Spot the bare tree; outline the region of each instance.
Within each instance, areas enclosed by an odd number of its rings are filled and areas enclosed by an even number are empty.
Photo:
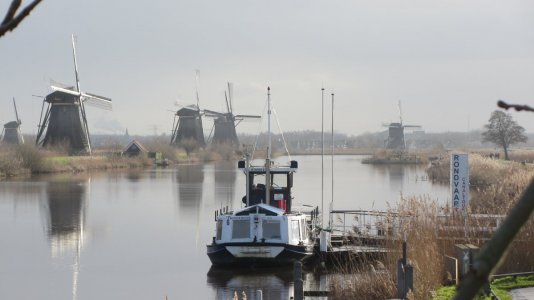
[[[17,14],[17,12],[21,6],[23,0],[12,0],[11,4],[0,26],[0,38],[6,33],[15,29],[31,12],[42,0],[34,0],[24,8]]]
[[[524,134],[525,129],[517,124],[513,119],[511,115],[496,109],[491,115],[489,122],[490,123],[485,125],[486,131],[482,132],[483,142],[490,142],[503,147],[505,158],[505,160],[509,160],[508,151],[510,145],[521,142],[523,143],[527,141],[527,138]]]

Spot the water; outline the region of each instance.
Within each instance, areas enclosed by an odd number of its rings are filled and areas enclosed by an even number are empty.
[[[0,299],[166,299],[230,299],[237,292],[240,297],[244,292],[249,299],[261,293],[264,299],[288,299],[293,293],[292,270],[242,271],[225,271],[210,269],[211,264],[205,253],[205,245],[210,242],[214,231],[214,211],[225,206],[237,208],[245,191],[244,176],[236,168],[236,162],[220,162],[197,165],[183,165],[176,168],[105,172],[93,174],[66,174],[0,182]],[[416,166],[383,166],[361,165],[362,156],[337,156],[335,160],[334,209],[382,209],[397,202],[401,193],[405,195],[429,195],[443,203],[448,200],[447,187],[424,181],[424,169]],[[321,158],[317,156],[292,157],[299,161],[299,170],[294,179],[295,204],[308,204],[321,207]],[[331,201],[330,157],[325,159],[325,209]],[[307,274],[307,284],[325,288],[324,279]]]

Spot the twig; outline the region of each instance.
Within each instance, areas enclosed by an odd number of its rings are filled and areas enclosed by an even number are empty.
[[[507,103],[501,100],[500,99],[497,103],[497,106],[501,108],[503,108],[507,110],[511,108],[516,110],[517,111],[527,111],[534,112],[534,108],[525,105],[507,104]]]
[[[0,38],[6,33],[15,29],[31,12],[42,0],[35,0],[27,6],[17,15],[16,12],[19,8],[21,4],[21,0],[13,0],[7,13],[4,19],[0,25]]]

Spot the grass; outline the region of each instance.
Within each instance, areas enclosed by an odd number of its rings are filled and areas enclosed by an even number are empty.
[[[534,275],[527,276],[509,276],[493,280],[490,286],[493,292],[502,300],[512,300],[512,297],[509,291],[514,289],[534,286]],[[446,300],[453,299],[456,291],[456,286],[445,286],[447,287],[442,287],[437,290],[433,300]],[[481,296],[476,299],[491,299],[491,297],[487,296]]]

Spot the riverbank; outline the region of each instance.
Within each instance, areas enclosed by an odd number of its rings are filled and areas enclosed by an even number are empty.
[[[362,285],[358,284],[356,278],[352,283],[340,282],[331,284],[332,294],[347,298],[354,297],[365,299],[387,299],[395,297],[396,267],[402,248],[402,239],[406,238],[408,245],[408,260],[414,270],[414,289],[411,299],[431,299],[435,291],[447,283],[447,271],[444,256],[456,257],[455,244],[471,244],[481,248],[487,240],[487,236],[481,236],[479,232],[468,230],[459,236],[455,229],[464,224],[477,224],[476,214],[507,215],[534,176],[534,167],[529,164],[491,159],[473,153],[469,158],[472,187],[470,204],[466,219],[455,217],[449,205],[440,205],[430,196],[403,198],[397,206],[391,208],[392,213],[406,216],[400,233],[391,233],[389,241],[386,245],[389,251],[378,259],[385,267],[386,274],[378,272],[369,272],[369,265],[375,262],[355,263],[353,267],[341,271],[356,277],[362,272],[367,272],[368,280]],[[530,250],[534,242],[534,221],[532,217],[523,227],[521,231],[510,245],[506,255],[495,272],[499,274],[506,273],[526,272],[534,270],[534,253]],[[444,182],[448,181],[449,171],[448,158],[446,157],[428,169],[429,177]],[[366,298],[359,295],[366,295],[367,290],[383,291],[381,295],[374,295]]]
[[[94,150],[92,156],[68,156],[60,152],[39,149],[32,145],[21,145],[9,147],[4,146],[0,148],[0,180],[10,177],[19,177],[30,176],[34,174],[67,173],[75,173],[99,170],[120,169],[143,168],[152,166],[156,164],[155,159],[149,158],[145,155],[129,157],[121,156],[121,150]],[[166,164],[170,165],[200,163],[213,161],[230,160],[239,158],[239,154],[232,150],[210,148],[193,152],[188,155],[182,149],[165,145],[153,148],[162,155]]]

